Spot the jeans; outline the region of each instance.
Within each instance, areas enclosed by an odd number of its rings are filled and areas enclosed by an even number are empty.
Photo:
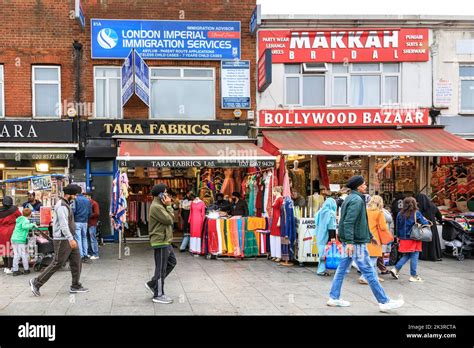
[[[417,274],[417,265],[419,256],[419,252],[411,252],[413,253],[408,253],[404,254],[402,258],[398,261],[395,267],[397,271],[400,271],[401,269],[408,260],[410,260],[410,275],[412,276],[416,276]]]
[[[88,255],[88,250],[87,229],[87,223],[80,223],[76,222],[76,233],[75,240],[77,241],[80,254],[81,258],[82,258]]]
[[[29,256],[27,248],[27,244],[22,244],[12,243],[13,248],[14,252],[13,263],[13,271],[16,272],[19,270],[19,262],[20,258],[21,258],[23,265],[24,271],[29,270]]]
[[[98,257],[99,255],[99,251],[97,237],[97,226],[90,226],[89,229],[90,240],[91,240],[92,255]]]
[[[370,261],[373,268],[376,273],[377,276],[377,257],[370,257]],[[362,274],[359,279],[364,280],[366,280],[364,276]]]
[[[343,242],[344,254],[336,271],[333,281],[330,293],[330,298],[336,300],[340,299],[340,295],[343,282],[348,270],[351,266],[352,261],[354,260],[362,274],[367,280],[372,291],[377,300],[378,303],[383,304],[389,302],[390,300],[386,294],[379,281],[370,259],[366,244],[355,244],[353,255],[350,257],[345,254],[346,244]]]

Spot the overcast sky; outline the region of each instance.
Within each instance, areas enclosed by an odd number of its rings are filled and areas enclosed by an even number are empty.
[[[411,15],[474,15],[474,0],[257,0],[258,3],[262,5],[262,14],[310,14],[314,15],[319,14],[337,14],[341,15],[348,14],[370,14],[374,15],[387,14],[400,15],[398,14]]]

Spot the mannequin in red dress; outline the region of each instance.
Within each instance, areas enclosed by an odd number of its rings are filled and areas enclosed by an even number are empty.
[[[279,186],[275,186],[273,190],[273,195],[274,199],[272,208],[273,212],[270,234],[270,242],[271,256],[271,260],[276,262],[280,262],[281,258],[281,243],[280,226],[280,222],[281,208],[283,204],[283,196],[282,198],[283,187]]]
[[[230,197],[235,190],[235,183],[233,175],[233,169],[225,169],[224,172],[225,178],[221,191],[224,195],[229,195]]]
[[[191,203],[189,219],[190,227],[190,251],[194,253],[201,254],[201,248],[202,232],[205,215],[205,203],[198,197]]]

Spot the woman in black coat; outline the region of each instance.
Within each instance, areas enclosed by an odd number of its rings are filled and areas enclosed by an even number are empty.
[[[436,224],[437,220],[440,224],[442,221],[442,216],[439,210],[425,194],[420,193],[415,197],[419,208],[419,210],[426,219],[430,220],[433,224],[431,228],[433,237],[431,242],[422,242],[422,252],[419,258],[420,260],[437,261],[442,261],[442,253],[440,240]]]

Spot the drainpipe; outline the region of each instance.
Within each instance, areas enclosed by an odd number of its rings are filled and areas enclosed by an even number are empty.
[[[75,88],[75,104],[76,114],[74,119],[76,134],[75,138],[76,138],[78,144],[81,144],[80,137],[79,126],[79,122],[81,115],[81,109],[80,105],[81,99],[81,68],[82,54],[82,50],[83,44],[77,41],[74,41],[73,45],[74,51]]]

